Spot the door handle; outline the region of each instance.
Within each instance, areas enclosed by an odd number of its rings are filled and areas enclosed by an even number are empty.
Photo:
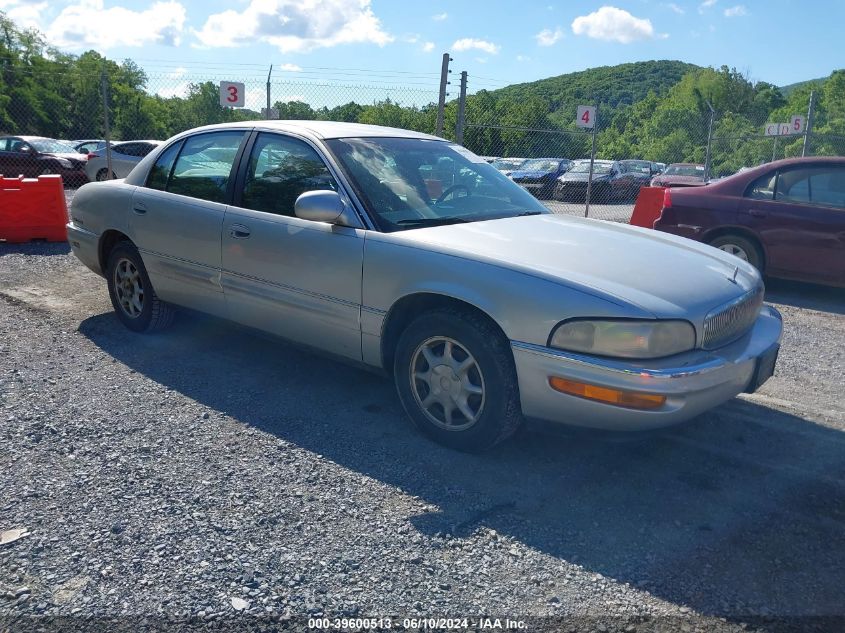
[[[238,239],[243,239],[248,238],[251,234],[250,230],[247,226],[239,224],[229,226],[230,230],[229,233],[231,237]]]
[[[145,214],[147,211],[146,207],[140,204],[137,204],[133,206],[133,210],[135,214],[141,215]]]
[[[762,218],[767,216],[767,212],[757,209],[750,209],[749,211],[749,215]]]

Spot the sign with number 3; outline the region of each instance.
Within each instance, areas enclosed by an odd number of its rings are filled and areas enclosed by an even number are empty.
[[[244,83],[236,82],[221,81],[219,89],[221,107],[242,107],[245,105],[244,92]]]
[[[595,124],[595,106],[577,106],[576,124],[578,127],[587,128],[593,128]]]

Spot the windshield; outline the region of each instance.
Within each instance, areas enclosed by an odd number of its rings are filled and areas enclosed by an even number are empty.
[[[689,176],[703,178],[704,176],[704,166],[696,165],[671,165],[664,171],[663,175]]]
[[[651,163],[644,161],[628,161],[620,163],[624,172],[645,173],[647,174],[651,172]]]
[[[411,138],[345,138],[326,141],[378,228],[385,232],[403,230],[420,226],[503,218],[550,212],[525,190],[503,175],[493,167],[461,146],[440,141]]]
[[[525,159],[517,158],[519,159],[502,158],[504,159],[498,159],[492,162],[491,166],[498,170],[514,170],[521,166],[525,161]]]
[[[70,145],[51,139],[33,139],[28,141],[38,152],[45,153],[77,153],[75,149]]]
[[[583,161],[575,164],[567,173],[589,173],[590,169],[590,161]],[[612,163],[598,162],[594,162],[593,173],[598,174],[605,174],[610,172],[612,168]]]
[[[520,171],[545,171],[543,172],[556,171],[558,168],[559,162],[554,160],[542,159],[532,159],[524,162],[519,168]]]

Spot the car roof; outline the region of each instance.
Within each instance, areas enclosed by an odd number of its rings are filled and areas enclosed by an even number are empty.
[[[809,164],[822,165],[838,165],[845,166],[845,157],[822,156],[818,157],[800,157],[783,159],[763,164],[740,173],[734,174],[709,185],[711,190],[730,195],[741,195],[747,186],[757,178],[777,169]]]
[[[165,141],[157,140],[150,140],[138,139],[140,140],[118,141],[113,141],[111,146],[124,145],[134,143],[146,143],[153,144],[157,145],[162,143]]]
[[[233,128],[242,129],[251,127],[264,130],[295,133],[321,140],[351,137],[375,137],[416,138],[443,141],[444,139],[431,135],[414,131],[397,128],[364,124],[327,121],[295,120],[255,120],[217,124],[188,130],[184,134]]]

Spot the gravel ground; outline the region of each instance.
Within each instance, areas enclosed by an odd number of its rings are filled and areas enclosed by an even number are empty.
[[[454,453],[424,440],[405,420],[391,382],[211,318],[182,313],[174,328],[163,335],[139,336],[121,327],[112,313],[103,281],[76,261],[65,244],[0,245],[0,531],[26,527],[28,535],[0,547],[0,631],[18,631],[56,616],[69,618],[52,630],[116,630],[120,622],[132,629],[166,618],[244,630],[247,625],[307,629],[307,617],[464,616],[477,626],[479,615],[525,620],[526,629],[620,631],[845,630],[845,300],[841,291],[772,281],[768,297],[785,314],[785,339],[776,375],[757,395],[743,396],[677,429],[629,438],[563,430],[531,429],[484,456]]]

